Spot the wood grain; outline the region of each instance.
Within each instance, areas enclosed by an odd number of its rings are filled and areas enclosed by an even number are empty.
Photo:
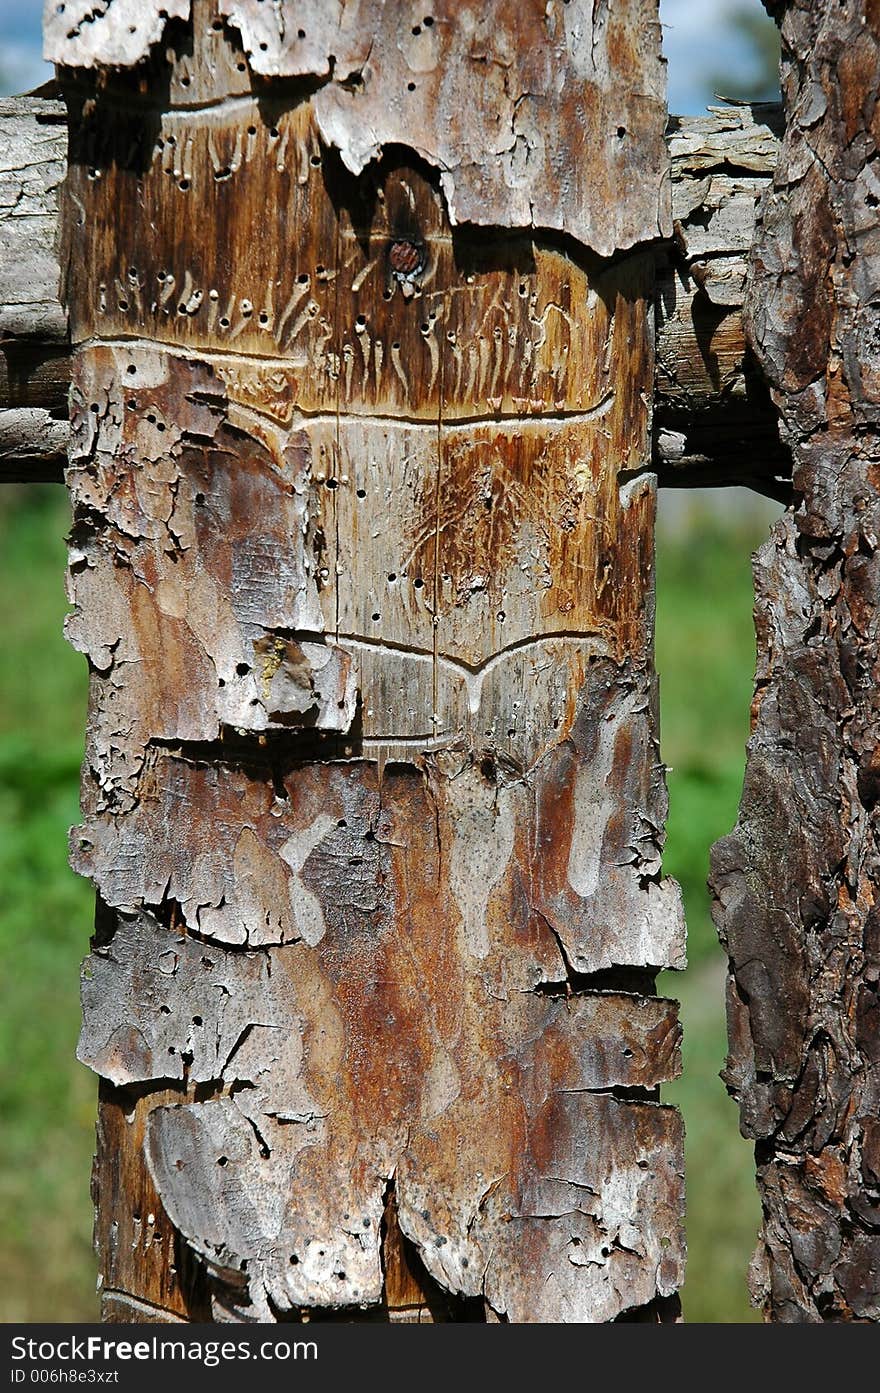
[[[653,458],[661,489],[739,482],[787,501],[792,458],[778,436],[776,410],[746,349],[741,310],[746,248],[751,244],[757,194],[771,176],[777,148],[778,112],[773,108],[726,107],[703,117],[670,117],[666,138],[671,161],[675,238],[657,251]],[[60,479],[63,470],[70,377],[67,319],[58,299],[59,272],[56,253],[57,189],[67,162],[67,120],[63,102],[19,97],[6,124],[8,204],[20,208],[26,199],[33,145],[43,139],[51,178],[43,183],[39,261],[18,250],[19,235],[32,223],[8,222],[8,262],[21,282],[22,266],[28,267],[28,303],[36,306],[4,330],[0,358],[0,479]],[[357,373],[384,380],[384,389],[392,391],[406,370],[402,347],[388,357],[373,348],[373,331],[365,329],[349,346],[344,367],[349,383]],[[312,282],[300,281],[285,302],[266,314],[257,342],[272,353],[269,325],[285,338],[295,333],[300,344],[311,326]],[[243,141],[229,131],[223,147],[213,134],[209,157],[211,175],[228,181],[252,153],[262,122],[249,134],[250,122]],[[206,80],[193,56],[181,53],[169,77],[179,99],[195,99]],[[451,367],[461,383],[475,382],[480,368],[479,342],[468,346],[472,361],[451,349]],[[242,78],[211,30],[204,38],[212,68],[226,59],[226,82],[234,84]],[[161,283],[164,319],[174,310],[175,276]],[[271,393],[275,362],[262,374],[262,394]],[[206,306],[214,321],[230,318],[215,301]],[[525,304],[518,326],[533,334]],[[500,329],[510,343],[511,327],[493,323],[492,334]],[[173,145],[163,156],[173,178]],[[373,277],[377,295],[384,294],[382,274]],[[11,306],[22,290],[7,289]],[[528,397],[520,396],[521,409],[529,410]],[[237,342],[248,325],[237,325]]]
[[[280,49],[268,83],[202,5],[192,31],[174,23],[143,69],[65,73],[71,148],[64,194],[62,262],[72,338],[70,639],[90,660],[91,702],[74,865],[95,882],[107,914],[84,972],[81,1059],[139,1105],[124,1157],[107,1130],[97,1168],[99,1258],[115,1313],[132,1301],[194,1319],[209,1300],[212,1319],[410,1318],[607,1321],[634,1309],[669,1318],[683,1269],[682,1122],[658,1090],[680,1067],[675,1006],[654,996],[656,970],[685,964],[679,888],[660,873],[666,798],[657,740],[653,639],[653,260],[636,198],[626,232],[594,189],[583,214],[618,240],[613,261],[560,200],[567,236],[530,226],[553,191],[544,159],[527,162],[511,187],[503,152],[482,150],[487,173],[477,175],[463,99],[479,44],[505,45],[514,13],[497,3],[494,30],[465,8],[453,27],[438,8],[437,90],[410,142],[361,167],[353,152],[367,129],[338,82],[321,81],[319,32],[304,86]],[[644,5],[623,0],[596,13],[596,73],[585,71],[580,39],[554,7],[526,7],[509,79],[562,64],[546,123],[548,149],[570,129],[572,91],[597,121],[603,82],[631,93],[660,68],[655,20],[627,45]],[[111,1215],[155,1193],[175,1242],[120,1267]],[[627,138],[651,171],[645,193],[657,231],[656,192],[665,182],[662,110],[650,95],[627,106]],[[401,6],[379,8],[366,99],[393,113]],[[113,5],[89,29],[92,56],[134,51],[112,40]],[[235,5],[247,50],[263,21],[255,6]],[[454,222],[476,190],[491,230]],[[431,128],[459,151],[438,176]],[[179,1281],[180,1244],[198,1279]],[[341,28],[334,75],[348,71]],[[67,57],[84,62],[78,30]]]
[[[832,10],[821,3],[774,5],[782,24],[786,128],[774,181],[762,204],[747,301],[751,342],[770,384],[792,452],[795,500],[755,559],[758,666],[745,780],[737,827],[714,848],[712,873],[717,923],[730,957],[728,1086],[739,1102],[742,1131],[754,1139],[764,1221],[752,1270],[752,1292],[768,1319],[786,1322],[875,1321],[880,1317],[880,1193],[878,1189],[878,1034],[877,829],[878,711],[877,684],[880,377],[877,372],[876,282],[879,277],[876,82],[880,35],[876,6],[845,0]]]
[[[756,198],[771,176],[777,150],[778,108],[712,108],[706,117],[671,117],[667,128],[675,237],[656,251],[654,428],[653,461],[660,488],[740,483],[788,500],[791,456],[778,434],[776,411],[744,340],[741,309],[747,249],[753,235]],[[6,126],[10,206],[23,206],[35,140],[50,141],[53,178],[45,183],[41,260],[33,263],[18,252],[18,235],[31,223],[11,222],[7,258],[17,277],[28,267],[28,301],[38,307],[3,333],[0,363],[0,478],[61,480],[66,443],[70,366],[65,315],[58,300],[59,269],[54,248],[57,218],[57,188],[67,160],[66,112],[61,101],[17,98]],[[312,280],[297,281],[284,302],[249,317],[259,351],[278,352],[278,340],[296,335],[300,353],[311,330],[315,287]],[[349,346],[344,366],[349,383],[355,374],[401,392],[410,361],[403,346],[389,355],[366,326]],[[248,123],[243,137],[229,126],[223,143],[211,132],[207,157],[211,177],[230,183],[243,163],[252,160],[264,123]],[[182,53],[167,79],[180,101],[205,96],[207,78],[193,56]],[[480,341],[451,352],[451,369],[463,391],[480,371]],[[212,68],[223,65],[225,80],[238,93],[242,77],[211,29],[203,38]],[[249,324],[233,325],[217,299],[206,306],[215,328],[221,318],[239,346]],[[173,299],[178,278],[173,272],[157,286],[164,321],[177,307]],[[514,326],[497,315],[490,334],[503,333],[513,355]],[[183,179],[171,146],[163,146],[163,168]],[[267,365],[260,390],[269,393],[278,362]],[[516,327],[534,337],[525,302]],[[385,292],[381,275],[372,274],[372,301]],[[523,255],[527,244],[510,239],[510,256]],[[277,155],[285,161],[291,148],[281,139]],[[309,160],[316,150],[308,144],[295,147]],[[554,346],[561,324],[555,326],[544,353]],[[360,210],[359,218],[378,216],[376,207]],[[50,326],[44,330],[45,305],[52,309]],[[7,289],[12,304],[22,291]],[[530,409],[520,388],[520,409]],[[199,292],[190,285],[187,301]]]

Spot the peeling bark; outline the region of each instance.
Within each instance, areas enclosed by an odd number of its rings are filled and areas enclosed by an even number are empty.
[[[683,1267],[681,1125],[658,1091],[679,1067],[675,1008],[652,994],[658,968],[685,965],[679,889],[659,872],[666,798],[657,744],[653,665],[652,252],[638,248],[609,262],[596,255],[656,235],[664,176],[657,23],[652,5],[519,7],[492,6],[493,25],[435,7],[436,44],[418,71],[437,86],[415,121],[395,127],[401,8],[372,6],[355,30],[330,7],[299,6],[317,25],[304,57],[259,26],[276,19],[240,2],[224,30],[203,5],[132,73],[90,72],[90,63],[128,65],[145,54],[152,28],[120,38],[124,4],[48,32],[52,56],[65,62],[72,150],[65,193],[64,264],[72,330],[70,638],[90,659],[92,703],[74,865],[93,879],[107,912],[85,970],[80,1057],[105,1079],[104,1124],[134,1091],[146,1172],[120,1185],[105,1151],[96,1167],[101,1257],[116,1319],[136,1302],[195,1317],[208,1297],[215,1320],[291,1318],[372,1308],[395,1318],[610,1320],[641,1307],[669,1319]],[[119,1271],[105,1216],[132,1186],[152,1191],[200,1276],[186,1289],[177,1270]],[[486,146],[469,85],[477,61],[544,106],[541,150],[511,178],[505,150]],[[618,89],[629,157],[602,136]],[[643,165],[637,197],[606,202],[602,189]],[[559,192],[559,162],[594,181]],[[493,230],[455,225],[480,210]]]
[[[771,176],[777,156],[778,107],[713,108],[705,117],[669,117],[666,141],[671,161],[674,241],[656,243],[654,463],[660,488],[739,483],[787,500],[790,495],[790,455],[779,439],[776,413],[765,384],[745,346],[741,313],[746,253],[753,237],[756,197]],[[66,314],[59,302],[59,269],[55,246],[59,188],[67,160],[67,135],[64,104],[47,98],[27,97],[0,104],[0,121],[9,156],[1,173],[3,206],[11,211],[0,239],[0,281],[7,266],[11,271],[3,290],[12,319],[0,323],[0,480],[61,481],[68,442],[67,418],[70,364]],[[40,189],[39,217],[17,215],[23,208],[32,213],[33,157],[36,147],[45,176]],[[31,247],[38,229],[40,254],[34,257]]]
[[[218,0],[216,11],[241,38],[250,72],[258,79],[318,79],[312,107],[320,139],[339,150],[345,167],[357,176],[389,146],[405,145],[438,171],[451,224],[556,228],[605,256],[669,232],[668,191],[664,178],[665,83],[655,0],[583,0],[547,5],[544,0],[497,0],[487,9],[438,0],[420,23],[409,6],[373,0],[350,6],[343,0],[284,0],[267,8],[249,0]],[[161,37],[165,18],[187,18],[189,0],[160,5],[136,0],[109,0],[102,10],[85,0],[64,9],[46,3],[45,57],[59,65],[126,67],[143,60]],[[192,99],[225,97],[207,80],[189,85]]]
[[[772,189],[764,200],[751,268],[748,307],[752,342],[777,403],[792,456],[796,501],[755,559],[758,666],[747,770],[737,828],[714,849],[712,877],[718,927],[730,955],[728,1087],[740,1103],[742,1130],[755,1139],[764,1222],[752,1274],[752,1291],[768,1318],[784,1321],[880,1319],[880,1217],[877,903],[878,637],[878,509],[880,392],[876,299],[880,272],[877,81],[880,23],[876,5],[843,0],[835,6],[805,2],[773,6],[782,23],[786,130]]]

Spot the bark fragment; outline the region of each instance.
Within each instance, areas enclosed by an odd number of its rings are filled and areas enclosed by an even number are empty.
[[[53,0],[45,0],[43,28],[44,39],[43,52],[47,61],[82,68],[100,64],[110,67],[125,67],[138,63],[163,36],[167,19],[186,19],[190,12],[190,0],[129,0],[66,0],[61,6]]]
[[[451,224],[557,228],[604,256],[669,232],[668,191],[664,178],[665,83],[655,0],[577,0],[546,4],[544,0],[497,0],[490,8],[437,0],[421,21],[411,6],[372,0],[351,7],[342,0],[287,0],[269,7],[252,0],[219,0],[217,10],[239,34],[254,78],[315,78],[319,84],[312,107],[322,140],[339,149],[346,168],[358,175],[389,146],[405,144],[439,172]],[[164,17],[188,17],[189,0],[161,6],[111,0],[100,11],[86,0],[63,10],[47,2],[45,56],[68,68],[138,64],[161,36]]]

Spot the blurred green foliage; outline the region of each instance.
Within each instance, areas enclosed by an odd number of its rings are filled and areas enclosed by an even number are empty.
[[[0,1290],[0,1319],[67,1321],[97,1317],[88,1188],[95,1105],[95,1081],[74,1059],[78,1023],[78,966],[88,947],[93,893],[66,866],[66,829],[77,820],[78,778],[86,704],[86,664],[62,639],[64,536],[69,522],[65,497],[59,488],[0,489],[0,586],[5,622],[0,664],[0,943],[5,967],[0,988],[0,1250],[6,1278]],[[661,676],[663,754],[672,768],[667,870],[682,881],[689,923],[691,968],[685,975],[665,974],[663,990],[682,999],[685,1025],[685,1079],[664,1092],[684,1109],[687,1127],[689,1271],[684,1309],[690,1320],[731,1321],[751,1318],[744,1276],[759,1220],[750,1148],[738,1135],[735,1110],[716,1075],[724,1060],[723,961],[709,917],[705,880],[708,845],[732,826],[740,790],[753,667],[749,553],[766,533],[766,523],[747,516],[735,524],[697,506],[673,534],[659,533],[657,661]]]
[[[689,1321],[745,1321],[759,1319],[747,1301],[746,1274],[761,1215],[753,1174],[752,1145],[739,1136],[737,1110],[717,1076],[725,1060],[724,977],[726,962],[712,923],[706,882],[709,846],[734,825],[741,790],[754,669],[754,641],[750,555],[769,535],[770,506],[725,507],[729,494],[708,503],[696,495],[672,533],[661,525],[658,534],[656,659],[660,677],[662,754],[668,765],[670,808],[664,870],[681,882],[687,919],[689,968],[685,974],[663,973],[659,989],[681,1001],[684,1033],[682,1078],[662,1091],[665,1100],[682,1107],[686,1128],[687,1229],[689,1258],[682,1305]],[[661,496],[660,524],[667,499]]]
[[[79,1019],[78,986],[79,963],[87,949],[93,913],[92,890],[66,867],[67,828],[78,819],[78,783],[86,709],[86,663],[63,640],[65,548],[62,541],[70,521],[65,496],[60,487],[0,487],[0,599],[4,619],[0,666],[0,947],[3,965],[0,992],[0,1246],[4,1275],[0,1296],[0,1319],[66,1321],[96,1318],[95,1266],[91,1250],[91,1209],[88,1186],[94,1138],[95,1088],[93,1077],[74,1061]]]

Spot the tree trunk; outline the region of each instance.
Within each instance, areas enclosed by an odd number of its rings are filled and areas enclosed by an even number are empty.
[[[743,484],[787,502],[790,496],[790,456],[778,436],[777,416],[762,376],[745,345],[742,312],[746,259],[753,237],[757,199],[772,174],[778,149],[779,106],[716,106],[700,117],[668,117],[666,134],[670,163],[674,240],[655,243],[655,350],[653,460],[660,488]],[[57,253],[58,190],[67,164],[67,127],[63,102],[33,95],[0,101],[0,135],[7,153],[0,174],[0,479],[62,482],[68,437],[67,420],[70,367],[66,316],[60,303]]]
[[[740,1103],[743,1132],[755,1139],[764,1221],[753,1270],[753,1292],[769,1318],[785,1321],[880,1319],[880,922],[876,900],[880,861],[876,810],[880,785],[878,630],[880,482],[877,292],[880,281],[877,76],[880,59],[880,10],[867,0],[774,5],[782,24],[786,132],[772,190],[765,199],[752,261],[748,306],[753,346],[772,388],[792,454],[796,502],[756,556],[758,663],[753,728],[739,820],[734,833],[715,847],[712,875],[718,926],[730,956],[728,1086]]]
[[[131,26],[114,0],[99,14],[84,0],[47,16],[47,47],[62,68],[70,130],[63,259],[72,336],[70,638],[90,659],[92,700],[74,864],[95,882],[103,908],[84,977],[81,1055],[103,1078],[95,1193],[106,1318],[313,1319],[372,1312],[394,1319],[612,1320],[630,1313],[673,1319],[683,1263],[681,1125],[658,1091],[679,1067],[676,1007],[653,994],[656,970],[684,964],[679,890],[659,874],[665,807],[652,658],[654,477],[651,470],[653,239],[670,231],[659,32],[653,0],[426,5],[421,20],[401,3],[262,5],[246,0],[142,4]]]

